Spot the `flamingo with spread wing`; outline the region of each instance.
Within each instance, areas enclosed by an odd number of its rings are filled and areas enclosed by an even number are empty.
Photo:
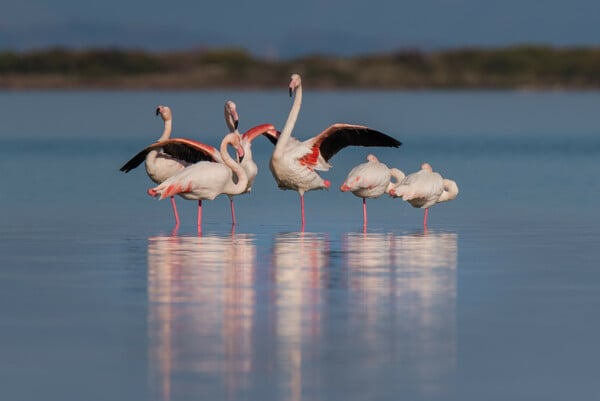
[[[337,152],[348,146],[376,146],[399,147],[401,142],[381,132],[365,126],[341,123],[331,125],[318,135],[304,141],[300,141],[291,136],[294,127],[300,110],[302,99],[302,87],[300,74],[292,74],[289,86],[290,97],[295,93],[294,101],[287,120],[281,132],[270,161],[270,169],[280,189],[297,191],[300,195],[301,207],[302,230],[305,226],[304,193],[308,191],[320,189],[328,189],[331,183],[318,175],[316,170],[327,171],[331,166],[328,162]]]
[[[234,161],[227,152],[227,145],[234,146],[240,159],[244,158],[244,152],[239,134],[233,132],[226,135],[221,143],[220,153],[223,163],[217,163],[210,161],[201,161],[190,166],[164,181],[159,185],[148,190],[148,195],[162,199],[172,196],[177,195],[189,200],[198,200],[198,231],[201,232],[202,222],[202,200],[212,200],[221,194],[236,195],[247,190],[248,179],[245,171],[238,162]]]

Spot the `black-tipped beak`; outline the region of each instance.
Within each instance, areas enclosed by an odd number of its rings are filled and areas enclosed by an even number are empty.
[[[160,113],[160,108],[156,108],[156,115],[158,116]]]
[[[292,97],[293,91],[293,90],[290,86],[289,91],[289,96]]]
[[[237,131],[238,127],[239,120],[235,120],[234,123],[234,129],[236,129]]]

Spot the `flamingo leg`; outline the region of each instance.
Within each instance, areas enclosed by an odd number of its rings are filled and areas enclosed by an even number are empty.
[[[301,228],[303,232],[304,231],[305,225],[305,219],[304,200],[304,195],[302,194],[300,195],[301,211],[301,218],[302,224]]]
[[[198,218],[197,223],[198,231],[201,232],[202,230],[202,199],[198,200]]]
[[[234,202],[233,198],[230,198],[231,215],[232,219],[232,225],[236,225],[236,220],[235,213]]]
[[[175,201],[174,196],[172,196],[170,197],[172,208],[174,213],[176,224],[175,226],[177,227],[180,225],[180,221],[176,205]]]
[[[425,209],[424,215],[424,219],[423,224],[426,229],[427,225],[428,211],[430,209],[427,209],[429,208]]]
[[[363,207],[363,229],[366,230],[367,224],[367,215],[366,202],[366,198],[364,198],[362,199]]]

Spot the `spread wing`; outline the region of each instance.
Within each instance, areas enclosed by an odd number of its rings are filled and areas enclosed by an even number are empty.
[[[314,138],[313,147],[318,147],[320,151],[321,156],[327,161],[343,148],[350,146],[356,146],[373,147],[377,146],[386,147],[399,147],[401,142],[390,136],[381,132],[365,126],[339,123],[330,126],[325,130]]]
[[[271,124],[263,124],[254,127],[245,132],[242,136],[242,138],[250,142],[260,135],[263,135],[268,138],[271,143],[276,144],[279,136],[280,132],[276,130],[275,126]]]
[[[192,140],[180,138],[175,138],[160,142],[157,142],[146,147],[134,156],[119,169],[126,173],[143,163],[148,153],[154,150],[159,150],[162,148],[163,152],[174,158],[190,163],[195,163],[201,161],[217,161],[218,151],[214,147]]]

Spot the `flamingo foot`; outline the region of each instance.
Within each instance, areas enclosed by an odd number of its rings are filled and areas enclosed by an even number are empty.
[[[301,231],[304,231],[305,225],[305,219],[304,200],[304,196],[302,195],[300,196],[301,204],[301,220],[302,222]]]
[[[202,231],[202,200],[198,200],[198,217],[197,221],[198,233],[201,233]]]
[[[175,227],[178,228],[180,224],[180,221],[176,205],[175,201],[174,196],[171,196],[171,203],[175,218],[176,223]]]
[[[366,232],[367,222],[367,213],[366,204],[366,200],[364,197],[362,202],[363,204],[363,228]]]
[[[232,225],[235,226],[236,224],[236,219],[235,212],[234,203],[233,199],[230,199],[231,214],[232,220]]]
[[[150,196],[155,197],[159,195],[157,191],[153,188],[149,188],[147,191],[147,194]]]

